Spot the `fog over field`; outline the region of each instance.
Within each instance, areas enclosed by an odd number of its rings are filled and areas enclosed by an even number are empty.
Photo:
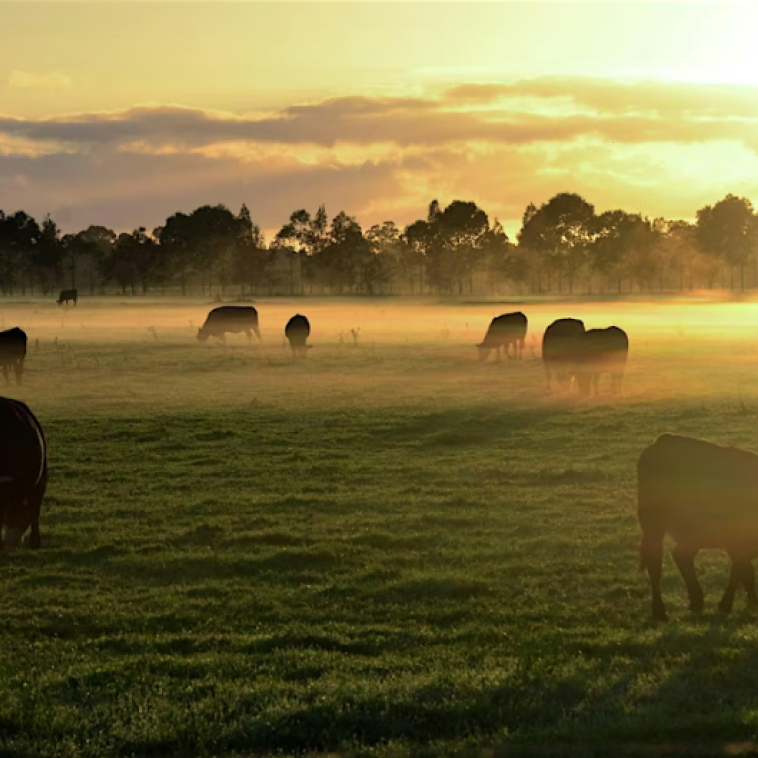
[[[257,303],[263,342],[248,344],[244,334],[228,334],[225,347],[212,338],[201,344],[196,339],[197,330],[215,304],[207,301],[85,299],[78,307],[57,307],[48,300],[0,306],[0,326],[20,326],[30,335],[25,384],[20,396],[39,403],[84,402],[92,409],[164,404],[168,407],[262,402],[278,407],[317,407],[321,403],[375,407],[423,399],[437,403],[488,401],[556,402],[545,398],[541,351],[542,332],[554,319],[568,316],[584,320],[586,328],[621,326],[630,337],[630,355],[623,396],[612,403],[700,396],[749,397],[755,394],[753,372],[758,353],[755,337],[758,303],[683,300],[662,302],[526,302],[443,304],[435,302],[313,300],[263,300]],[[493,316],[517,310],[525,311],[530,321],[523,361],[477,363],[475,344],[481,341]],[[312,349],[306,362],[293,362],[283,331],[288,318],[300,311],[310,319]],[[610,389],[606,376],[601,391]]]
[[[277,755],[381,755],[540,754],[602,755],[687,754],[694,738],[706,755],[749,753],[757,743],[758,626],[740,590],[731,616],[715,613],[728,571],[727,556],[708,550],[696,559],[707,602],[701,618],[690,615],[683,582],[667,553],[662,584],[670,623],[651,623],[649,581],[638,571],[640,536],[636,515],[636,462],[641,451],[662,432],[677,432],[758,450],[758,303],[692,300],[647,302],[531,301],[469,304],[392,300],[273,299],[257,301],[263,344],[227,334],[226,346],[195,338],[213,302],[84,297],[76,307],[57,307],[51,300],[0,304],[0,326],[21,326],[30,336],[24,384],[5,386],[4,394],[27,401],[49,439],[50,480],[40,519],[42,550],[17,549],[0,555],[0,682],[0,753],[20,756]],[[556,317],[582,318],[588,328],[618,325],[630,335],[629,361],[622,394],[613,398],[604,376],[599,399],[546,391],[540,346],[542,332]],[[493,316],[518,309],[528,314],[529,328],[523,360],[477,362],[477,348]],[[282,335],[285,322],[300,311],[312,322],[308,359],[293,362]]]

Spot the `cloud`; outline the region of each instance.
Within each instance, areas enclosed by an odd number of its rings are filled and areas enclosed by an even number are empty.
[[[401,225],[423,216],[430,200],[473,199],[514,234],[528,202],[543,203],[559,191],[579,191],[600,210],[618,207],[655,216],[692,218],[698,208],[731,192],[758,198],[758,88],[611,81],[551,77],[490,84],[468,83],[414,97],[341,97],[291,106],[269,114],[238,114],[163,104],[146,104],[120,111],[79,113],[42,119],[0,118],[0,209],[22,209],[39,216],[49,212],[69,231],[98,222],[119,231],[160,225],[172,213],[219,201],[236,210],[245,201],[257,223],[267,230],[278,230],[293,210],[326,204],[331,216],[344,209],[366,226],[391,218]]]
[[[424,97],[340,97],[309,104],[295,105],[270,114],[252,116],[171,105],[143,105],[119,111],[83,113],[37,120],[0,117],[0,135],[67,146],[168,148],[186,150],[233,142],[334,148],[343,145],[370,146],[380,144],[433,147],[482,143],[497,146],[569,141],[591,136],[620,143],[705,143],[717,140],[735,140],[753,148],[758,125],[758,87],[614,82],[594,79],[544,78],[497,84],[466,84]]]
[[[68,76],[60,72],[39,73],[37,74],[15,70],[13,70],[8,77],[8,86],[17,88],[67,89],[71,87],[73,81]]]

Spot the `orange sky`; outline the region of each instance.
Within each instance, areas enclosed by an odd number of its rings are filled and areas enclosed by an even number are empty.
[[[424,215],[429,200],[474,199],[514,235],[527,202],[543,203],[559,191],[579,191],[600,210],[619,207],[656,216],[691,219],[698,208],[732,191],[758,201],[758,65],[752,50],[758,11],[751,3],[563,2],[214,2],[25,2],[0,3],[0,209],[52,214],[67,232],[98,222],[120,230],[159,224],[174,211],[222,201],[236,211],[243,201],[262,228],[275,231],[294,209],[325,203],[330,217],[343,209],[366,226],[391,218],[402,224]]]

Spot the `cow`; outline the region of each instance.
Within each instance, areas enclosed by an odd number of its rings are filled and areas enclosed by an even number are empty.
[[[527,317],[521,312],[515,312],[498,316],[492,320],[482,343],[477,344],[479,356],[479,361],[485,361],[494,348],[497,352],[497,360],[500,361],[500,352],[501,346],[505,348],[506,357],[510,358],[509,345],[514,344],[514,357],[521,359],[528,325]]]
[[[76,306],[78,298],[78,293],[77,289],[67,289],[61,291],[58,300],[56,301],[59,306],[64,303],[68,304],[68,302],[72,300],[75,306]]]
[[[36,550],[40,547],[39,515],[48,480],[47,447],[44,433],[37,419],[25,403],[12,399],[0,397],[0,549],[17,546],[26,531],[31,526],[29,547]]]
[[[727,552],[732,562],[728,584],[718,608],[726,614],[732,609],[736,589],[741,585],[745,586],[749,606],[758,605],[752,559],[758,555],[758,455],[739,448],[721,446],[705,440],[665,433],[643,451],[638,461],[638,519],[642,532],[640,570],[648,570],[652,592],[652,617],[657,620],[667,620],[660,590],[664,536],[669,534],[676,543],[672,554],[687,587],[691,612],[701,613],[705,597],[695,574],[694,558],[701,549],[721,549]]]
[[[293,358],[298,357],[305,359],[307,356],[307,352],[312,346],[306,345],[306,341],[310,333],[310,325],[308,319],[304,316],[300,314],[296,314],[287,323],[285,327],[285,335],[290,344]]]
[[[255,333],[259,341],[262,341],[259,329],[257,310],[251,306],[221,306],[210,311],[203,326],[198,330],[197,339],[205,342],[211,335],[225,344],[225,332],[234,333],[245,332],[249,343],[252,339],[251,330]]]
[[[629,343],[626,333],[618,327],[612,326],[605,329],[590,329],[576,337],[571,356],[571,372],[576,380],[580,395],[590,396],[593,390],[596,396],[599,392],[599,378],[604,373],[609,373],[611,380],[611,392],[617,395],[621,389],[623,377],[628,357]]]
[[[548,326],[544,333],[542,343],[542,352],[543,364],[547,385],[547,390],[551,391],[551,371],[559,388],[568,385],[571,381],[571,371],[575,341],[577,337],[585,332],[584,323],[580,320],[569,318],[563,318],[555,321]]]
[[[0,332],[0,363],[7,384],[10,384],[9,367],[13,369],[16,379],[16,384],[21,385],[22,381],[23,367],[27,351],[27,334],[21,329],[15,326],[14,328]]]

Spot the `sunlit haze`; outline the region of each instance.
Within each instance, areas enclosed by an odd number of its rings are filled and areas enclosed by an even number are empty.
[[[325,203],[330,216],[343,209],[366,226],[391,218],[401,225],[422,216],[429,200],[473,199],[513,235],[527,203],[542,203],[561,190],[581,193],[600,211],[618,207],[655,216],[693,219],[696,209],[731,192],[758,200],[756,121],[758,117],[758,75],[753,49],[758,10],[750,3],[553,2],[451,2],[434,4],[423,2],[103,2],[0,3],[0,209],[52,214],[65,231],[100,223],[120,231],[159,225],[173,212],[221,202],[236,210],[245,201],[255,221],[269,233],[279,228],[294,209]]]

